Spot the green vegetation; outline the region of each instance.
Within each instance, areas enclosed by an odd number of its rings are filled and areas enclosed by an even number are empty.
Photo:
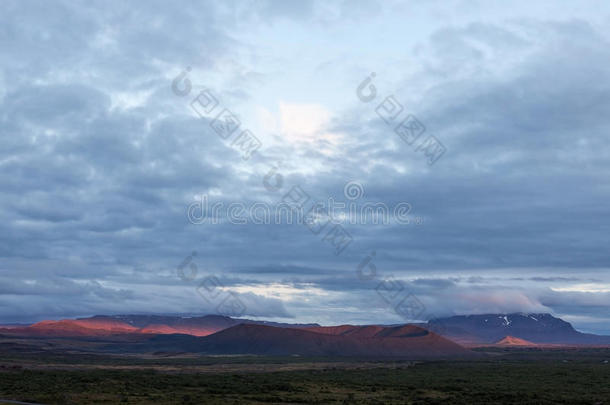
[[[326,369],[270,372],[240,372],[186,373],[147,369],[77,369],[73,370],[15,369],[7,365],[0,369],[0,398],[51,404],[123,403],[127,404],[276,403],[377,403],[382,404],[401,403],[424,404],[610,404],[610,365],[603,362],[610,357],[609,349],[592,349],[575,351],[556,350],[552,351],[507,350],[497,351],[490,359],[478,361],[455,361],[419,363],[414,365],[395,363],[385,366],[383,362],[374,368],[346,369],[329,365]],[[199,358],[200,364],[230,365],[260,363],[297,364],[303,359],[285,358],[281,359],[248,357],[222,358]],[[162,359],[161,363],[182,362],[188,360]]]

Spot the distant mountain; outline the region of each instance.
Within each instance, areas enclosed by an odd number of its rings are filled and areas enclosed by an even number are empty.
[[[590,345],[605,345],[610,344],[610,336],[605,336],[583,333],[574,329],[571,324],[547,313],[537,314],[512,313],[506,314],[464,315],[430,320],[425,327],[461,344],[488,344],[496,342],[508,336],[526,340],[534,343]]]
[[[157,315],[118,315],[112,316],[98,315],[89,318],[67,319],[55,321],[51,320],[44,321],[28,326],[5,328],[0,328],[0,333],[16,335],[33,336],[102,336],[118,334],[187,334],[197,336],[206,336],[239,324],[254,324],[281,327],[301,327],[320,326],[316,324],[291,324],[239,319],[216,315],[208,315],[196,317],[163,316]]]
[[[181,351],[208,354],[229,354],[322,356],[374,357],[375,358],[390,357],[416,359],[429,358],[469,357],[476,354],[447,339],[421,328],[411,325],[392,327],[367,327],[347,326],[338,328],[283,328],[251,324],[240,324],[205,337],[197,337],[178,335],[160,335],[138,344],[141,350],[149,352],[172,352]]]
[[[111,319],[78,319],[76,320],[42,321],[25,328],[10,330],[13,332],[26,332],[26,334],[31,334],[43,336],[100,336],[112,334],[133,333],[139,329],[123,322]]]
[[[7,324],[0,324],[0,329],[6,329],[21,328],[26,327],[31,325],[32,324],[14,323],[9,323]]]
[[[169,335],[182,334],[203,337],[240,325],[257,325],[273,327],[277,329],[295,329],[323,335],[348,337],[352,339],[395,337],[387,334],[404,333],[403,325],[388,326],[374,325],[361,326],[347,325],[323,327],[317,324],[295,324],[239,319],[216,315],[210,315],[190,317],[151,315],[99,315],[87,318],[42,321],[29,326],[13,325],[9,327],[0,328],[0,334],[17,336],[56,337],[98,337],[116,335]],[[549,314],[532,314],[514,313],[507,314],[465,315],[430,320],[428,323],[415,325],[463,345],[493,344],[507,337],[522,339],[537,344],[610,345],[610,337],[583,333],[575,330],[571,324]]]

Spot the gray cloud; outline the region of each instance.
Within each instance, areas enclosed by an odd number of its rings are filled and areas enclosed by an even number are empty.
[[[608,300],[605,292],[572,292],[551,290],[549,286],[608,282],[607,269],[610,258],[605,242],[609,224],[607,138],[610,122],[605,113],[610,103],[608,26],[581,18],[548,20],[545,15],[499,23],[492,13],[478,20],[460,17],[459,24],[439,24],[411,49],[396,43],[370,45],[364,31],[384,26],[389,14],[407,12],[399,6],[365,2],[330,5],[315,2],[193,3],[176,6],[154,1],[143,10],[123,3],[7,2],[1,19],[0,44],[4,50],[0,81],[0,317],[9,321],[124,312],[197,313],[215,310],[175,276],[175,267],[193,250],[202,273],[217,275],[228,288],[280,284],[293,288],[292,294],[314,294],[302,301],[286,293],[278,299],[251,292],[240,293],[251,316],[326,322],[400,322],[379,298],[369,309],[376,284],[358,281],[354,271],[365,256],[376,250],[375,263],[381,275],[399,277],[435,314],[488,311],[554,311],[596,331],[607,331]],[[342,134],[339,140],[293,143],[281,128],[264,135],[265,147],[247,163],[188,108],[188,98],[178,98],[169,90],[173,77],[190,65],[194,91],[208,85],[232,109],[265,103],[266,98],[310,100],[312,94],[284,94],[286,71],[294,68],[287,55],[278,54],[283,40],[298,39],[302,29],[312,36],[311,43],[303,43],[304,66],[291,72],[303,81],[309,80],[306,63],[316,46],[336,34],[336,47],[385,55],[387,59],[352,60],[338,55],[320,55],[313,63],[317,80],[332,68],[349,82],[342,104],[323,131]],[[302,225],[190,225],[184,209],[204,192],[224,203],[278,202],[292,185],[300,185],[315,199],[346,201],[342,188],[350,179],[362,183],[366,193],[358,202],[410,203],[424,224],[403,226],[346,225],[355,242],[338,258],[330,246]],[[407,147],[375,113],[375,105],[391,93],[449,149],[434,166],[428,166],[423,155]],[[362,105],[354,94],[364,62],[378,72],[376,102]],[[274,194],[264,189],[261,179],[279,159],[283,161],[284,188]],[[391,84],[383,77],[400,58],[410,61]],[[248,34],[254,23],[262,40]],[[319,103],[336,96],[330,90]]]

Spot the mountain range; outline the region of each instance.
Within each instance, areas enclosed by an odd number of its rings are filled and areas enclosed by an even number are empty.
[[[549,314],[515,314],[466,315],[434,319],[425,324],[385,325],[355,325],[321,326],[317,324],[291,324],[233,318],[215,315],[189,317],[150,315],[100,315],[87,318],[42,321],[28,326],[16,325],[0,328],[0,336],[58,340],[64,344],[68,342],[97,342],[96,350],[119,353],[177,353],[184,352],[217,355],[233,355],[237,354],[272,355],[379,357],[414,358],[468,357],[478,355],[465,347],[483,346],[520,347],[559,345],[610,345],[610,337],[583,333],[574,329],[571,324]]]
[[[6,333],[14,335],[37,336],[104,336],[118,334],[184,334],[196,336],[206,336],[239,324],[253,324],[270,326],[282,328],[287,327],[293,328],[319,326],[318,324],[292,324],[244,319],[236,319],[224,316],[214,315],[208,315],[196,317],[164,316],[160,315],[98,315],[88,318],[67,319],[61,320],[47,320],[26,326],[0,327],[0,333]]]

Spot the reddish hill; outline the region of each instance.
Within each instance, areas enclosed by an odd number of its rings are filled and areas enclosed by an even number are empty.
[[[124,333],[134,333],[138,329],[121,321],[84,319],[82,320],[43,321],[24,328],[14,328],[7,331],[13,334],[22,334],[40,336],[99,336]]]
[[[258,325],[241,324],[200,339],[199,348],[201,352],[212,354],[298,355],[307,356],[393,357],[406,358],[430,358],[472,356],[474,353],[440,336],[421,328],[414,326],[382,327],[378,326],[354,327],[344,326],[332,328],[314,328],[300,329],[280,328]]]
[[[332,335],[350,336],[357,337],[373,337],[382,330],[384,329],[384,327],[375,325],[360,326],[350,325],[341,325],[339,326],[315,327],[305,328],[305,330],[317,333]]]
[[[347,325],[340,325],[342,326],[314,327],[306,328],[305,330],[317,333],[332,335],[337,335],[361,338],[386,337],[410,337],[425,336],[430,333],[433,336],[439,336],[431,332],[430,332],[423,328],[413,325],[403,325],[392,327],[388,327],[377,325],[367,325],[363,326]]]
[[[536,346],[536,344],[528,341],[526,340],[511,336],[507,336],[502,339],[496,342],[495,341],[495,345],[504,346]]]
[[[162,324],[152,324],[142,328],[135,327],[124,322],[113,320],[104,320],[89,318],[90,319],[47,321],[42,321],[27,327],[0,329],[2,333],[17,335],[34,336],[60,336],[64,337],[75,336],[103,336],[119,334],[189,334],[195,336],[206,336],[218,331],[218,329],[212,328],[207,328],[183,326],[177,326],[173,327]]]
[[[159,334],[172,334],[183,333],[181,332],[180,332],[176,329],[167,325],[159,325],[153,324],[137,330],[138,333]]]
[[[58,336],[62,337],[103,336],[122,334],[187,334],[195,336],[206,336],[224,329],[243,323],[262,324],[280,327],[305,327],[313,325],[293,324],[288,324],[260,321],[254,321],[246,319],[234,319],[229,317],[214,315],[208,315],[196,317],[163,316],[155,315],[128,315],[106,316],[101,315],[88,318],[43,321],[30,326],[6,327],[0,327],[0,334],[24,336]]]
[[[186,334],[194,336],[207,336],[214,333],[218,331],[218,329],[213,329],[192,327],[178,326],[171,327],[167,325],[156,325],[152,324],[140,329],[137,331],[138,333],[161,334]]]

